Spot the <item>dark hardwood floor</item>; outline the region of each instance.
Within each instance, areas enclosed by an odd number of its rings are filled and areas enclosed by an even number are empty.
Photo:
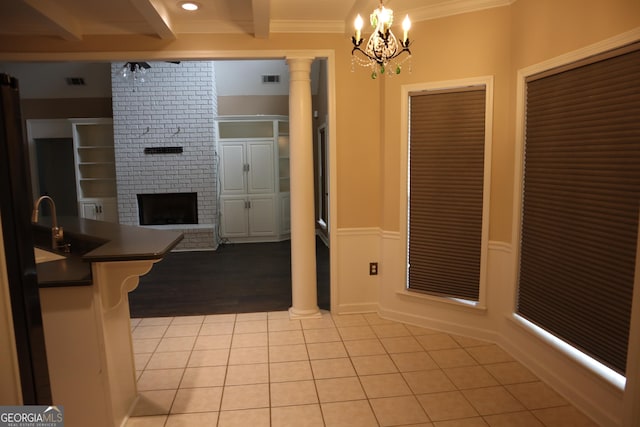
[[[172,252],[152,268],[151,272],[140,278],[139,286],[129,294],[131,317],[153,317],[271,311],[287,310],[291,305],[291,293],[290,240],[274,243],[221,244],[216,251]],[[318,303],[321,309],[329,309],[329,249],[317,238],[316,248],[317,258]]]

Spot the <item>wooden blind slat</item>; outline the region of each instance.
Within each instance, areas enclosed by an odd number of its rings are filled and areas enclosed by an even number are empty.
[[[625,373],[636,254],[640,192],[640,49],[614,56],[607,52],[607,59],[593,60],[589,64],[527,81],[524,186],[517,312],[522,316],[571,344],[620,373]]]
[[[460,298],[477,301],[479,293],[484,164],[485,118],[485,105],[486,91],[484,87],[464,88],[460,91],[425,92],[411,96],[410,131],[409,263],[409,289],[440,296]]]

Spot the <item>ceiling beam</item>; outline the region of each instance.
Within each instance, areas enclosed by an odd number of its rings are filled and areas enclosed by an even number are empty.
[[[176,34],[172,26],[169,14],[166,8],[162,2],[158,0],[130,0],[133,5],[137,8],[147,23],[151,26],[158,37],[164,40],[176,40]]]
[[[270,34],[270,6],[271,0],[252,0],[253,20],[254,34],[255,38],[268,39]]]
[[[54,1],[48,0],[21,0],[27,5],[46,19],[49,23],[53,25],[57,34],[65,40],[74,41],[78,41],[82,40],[82,35],[80,27],[78,23],[73,16],[68,13],[61,8]]]

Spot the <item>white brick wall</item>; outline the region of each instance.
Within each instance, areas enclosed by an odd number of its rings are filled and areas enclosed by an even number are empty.
[[[216,247],[215,237],[216,200],[215,137],[214,118],[217,114],[217,98],[213,63],[209,61],[184,61],[179,64],[163,62],[150,62],[151,67],[146,74],[144,83],[123,79],[120,73],[123,63],[111,63],[114,132],[119,218],[121,224],[139,225],[136,195],[140,193],[197,192],[199,229],[190,231],[190,240],[196,241],[199,249]],[[164,147],[180,146],[184,149],[182,154],[144,154],[145,147]],[[183,248],[188,249],[188,242],[183,242]]]

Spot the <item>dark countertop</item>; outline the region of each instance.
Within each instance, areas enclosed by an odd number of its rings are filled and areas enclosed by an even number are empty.
[[[40,288],[51,287],[86,286],[92,285],[92,280],[91,263],[83,261],[79,255],[75,254],[63,254],[67,257],[62,260],[44,262],[36,264],[38,283]]]
[[[71,242],[71,253],[61,253],[67,258],[63,260],[44,262],[36,265],[40,287],[71,286],[85,286],[92,284],[91,273],[91,262],[131,261],[136,260],[160,260],[184,238],[181,232],[152,229],[73,217],[61,217],[57,220],[64,230],[64,242]],[[33,226],[35,246],[51,251],[51,245],[50,218],[43,218],[38,224]]]

